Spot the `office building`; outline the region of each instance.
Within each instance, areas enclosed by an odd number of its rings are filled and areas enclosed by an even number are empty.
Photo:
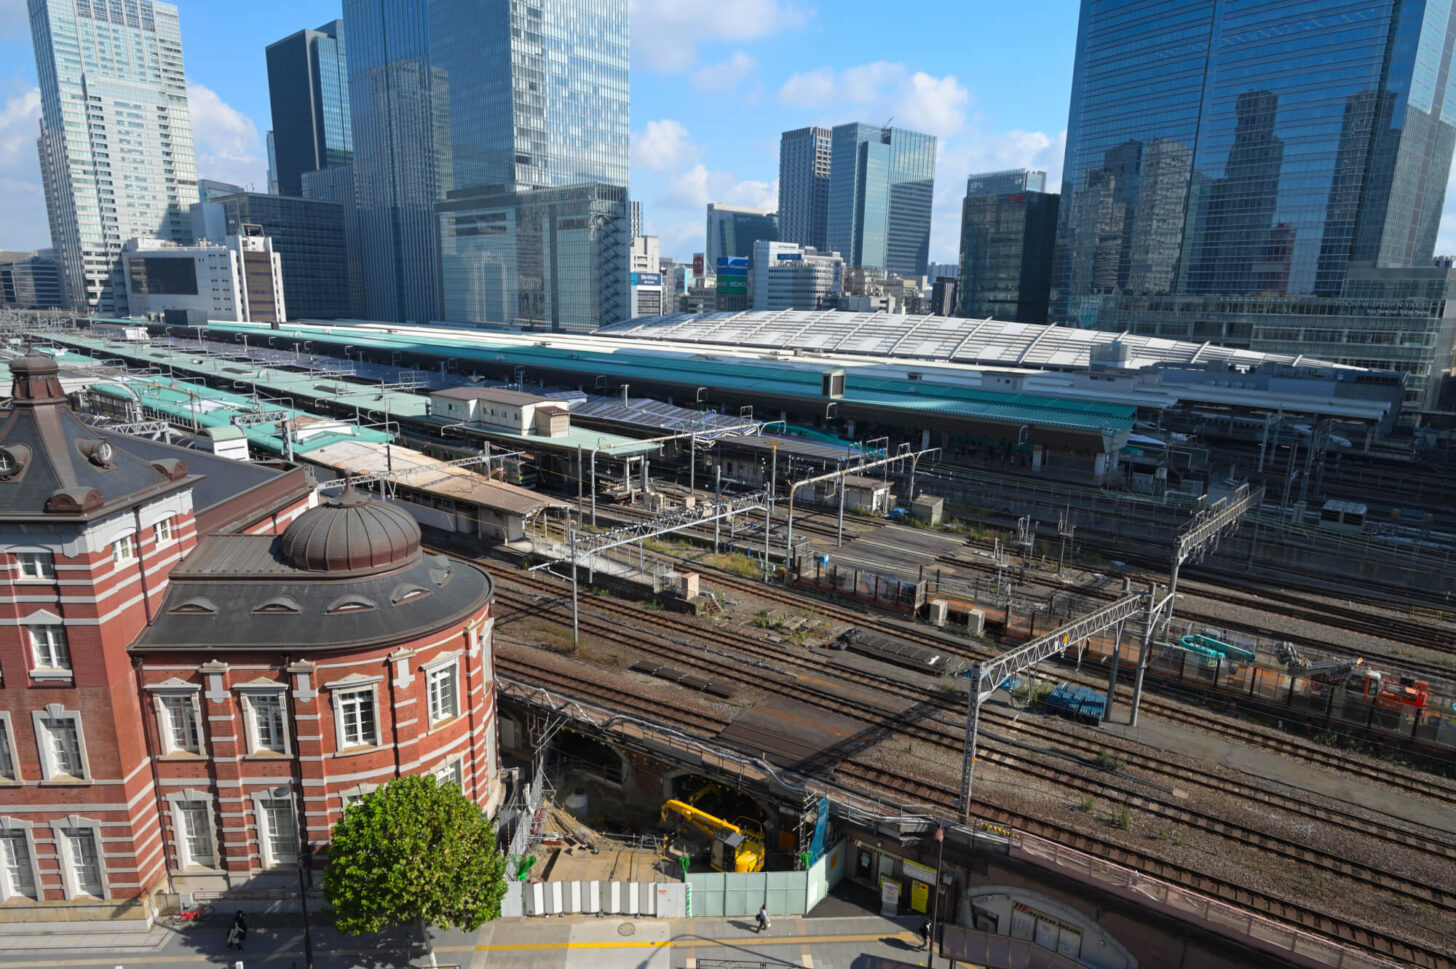
[[[267,190],[268,194],[279,194],[278,169],[274,134],[271,128],[266,134],[266,146],[268,167],[267,172],[268,183]]]
[[[442,264],[441,239],[468,240],[473,227],[459,221],[484,204],[494,216],[514,210],[538,216],[548,206],[575,205],[584,211],[621,194],[621,226],[588,228],[586,245],[619,245],[618,253],[590,255],[593,267],[615,262],[622,280],[613,293],[559,292],[548,298],[552,315],[575,319],[584,305],[619,314],[627,312],[626,269],[629,212],[624,191],[628,181],[628,17],[626,0],[552,0],[539,4],[450,0],[346,0],[344,9],[349,38],[350,102],[355,144],[355,175],[368,316],[381,319],[426,321],[485,306],[469,297],[442,306],[451,279],[463,274],[484,280],[500,270],[493,261],[465,268],[469,245],[453,249],[449,268]],[[580,242],[573,229],[568,251],[554,251],[554,235],[530,232],[514,262],[551,266],[559,284],[594,278],[594,268],[566,265]],[[582,186],[577,200],[529,198],[531,189],[562,189]],[[502,255],[498,239],[475,250],[494,259]],[[529,298],[524,307],[537,322],[546,308]],[[523,197],[506,206],[502,192],[521,192]],[[539,294],[540,282],[526,280],[524,291]],[[504,305],[489,297],[491,320]]]
[[[940,275],[936,277],[931,285],[931,293],[929,311],[932,315],[943,316],[957,316],[958,301],[957,294],[958,279],[953,276]]]
[[[777,241],[779,224],[776,213],[761,210],[715,203],[708,203],[706,213],[706,266],[714,271],[722,258],[752,258],[755,244],[761,241]]]
[[[296,197],[302,194],[301,177],[303,173],[352,163],[353,149],[344,22],[336,19],[313,30],[301,30],[266,47],[266,59],[272,122],[272,164],[270,180],[278,182],[276,193]]]
[[[827,248],[842,253],[847,265],[881,270],[907,278],[924,276],[927,270],[937,141],[935,137],[903,129],[852,123],[833,127],[831,135],[831,165],[827,227]]]
[[[747,310],[749,303],[749,273],[751,257],[739,257],[725,256],[717,258],[714,268],[714,277],[715,309],[719,311],[738,311]]]
[[[45,249],[26,253],[0,251],[0,307],[23,309],[65,308],[66,302],[61,272],[54,250]]]
[[[958,307],[955,315],[1041,324],[1046,322],[1058,212],[1058,195],[1045,193],[1045,172],[1017,170],[969,176],[962,214],[959,271],[957,275]]]
[[[751,310],[822,309],[834,306],[843,287],[845,263],[839,253],[822,253],[815,249],[784,242],[760,241],[755,247],[750,270]]]
[[[21,922],[142,936],[154,928],[161,896],[295,891],[301,862],[315,886],[333,827],[349,805],[405,768],[457,785],[481,810],[493,814],[503,795],[496,726],[490,577],[466,560],[444,563],[421,548],[421,529],[402,504],[368,500],[351,489],[320,505],[305,467],[277,461],[252,463],[97,429],[70,410],[54,359],[35,354],[10,361],[14,406],[0,416],[0,450],[21,472],[0,477],[0,521],[11,536],[0,556],[0,590],[11,604],[0,634],[0,774],[5,781],[4,910],[10,938]],[[147,964],[153,957],[119,956],[107,963]]]
[[[628,317],[664,315],[667,311],[667,290],[663,264],[664,260],[660,256],[660,245],[658,236],[639,236],[631,239],[629,254],[629,267],[630,303]]]
[[[351,317],[349,275],[344,206],[338,203],[263,193],[243,193],[223,197],[213,204],[223,212],[224,233],[229,236],[241,234],[245,225],[260,226],[281,258],[283,266],[283,289],[288,295],[289,312],[293,319],[330,319]]]
[[[160,237],[184,244],[192,240],[188,208],[199,199],[177,9],[173,5],[145,0],[101,4],[74,0],[31,0],[30,18],[41,96],[41,131],[38,148],[52,242],[58,254],[70,306],[100,315],[125,315],[126,285],[120,261],[122,242],[135,236]]]
[[[528,328],[579,332],[593,329],[602,322],[626,320],[630,311],[629,273],[630,219],[625,188],[596,182],[573,186],[516,191],[486,188],[475,191],[458,191],[438,206],[443,320],[453,322],[515,323]]]
[[[779,240],[811,247],[824,252],[827,248],[827,226],[831,164],[831,130],[823,127],[808,127],[785,132],[781,135],[779,170]]]
[[[279,255],[258,226],[243,226],[243,232],[217,242],[183,246],[165,240],[133,238],[122,246],[122,259],[128,283],[128,299],[131,315],[176,319],[189,323],[218,321],[286,323],[287,319],[285,293]]]
[[[956,278],[959,272],[959,263],[946,263],[930,262],[927,268],[926,277],[931,283],[940,278]]]
[[[357,319],[366,316],[365,303],[362,252],[353,165],[332,167],[305,173],[301,176],[302,194],[305,199],[333,202],[340,205],[343,222],[343,233],[347,266],[347,317]]]
[[[1429,268],[1456,136],[1450,63],[1456,38],[1447,4],[1372,0],[1331,8],[1266,0],[1238,5],[1225,0],[1117,3],[1089,0],[1082,7],[1069,121],[1053,287],[1053,318],[1083,326],[1211,341],[1263,351],[1272,333],[1303,329],[1278,318],[1329,315],[1339,333],[1317,352],[1328,359],[1404,370],[1415,398],[1428,397],[1451,349],[1433,344],[1442,327],[1435,318],[1416,328],[1427,351],[1418,361],[1369,341],[1369,331],[1385,329],[1383,311],[1349,287],[1354,272]]]
[[[222,196],[240,193],[248,191],[246,187],[216,180],[199,178],[198,185],[199,202],[205,202],[214,201]]]

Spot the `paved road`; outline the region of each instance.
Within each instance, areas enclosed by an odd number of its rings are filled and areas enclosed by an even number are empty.
[[[919,939],[900,922],[868,915],[844,917],[774,919],[769,933],[755,934],[751,918],[705,918],[665,921],[574,917],[497,920],[474,934],[436,933],[435,954],[438,965],[475,969],[696,969],[727,963],[827,969],[924,965],[925,955],[915,950]],[[261,915],[252,918],[245,951],[228,950],[225,945],[226,918],[180,931],[160,927],[145,935],[85,939],[67,935],[6,939],[0,951],[0,967],[142,969],[305,969],[302,928],[293,921]],[[400,932],[386,937],[348,937],[324,928],[313,932],[314,969],[404,969],[431,965],[422,945]]]

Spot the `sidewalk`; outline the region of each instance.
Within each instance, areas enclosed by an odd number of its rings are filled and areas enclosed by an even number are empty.
[[[486,925],[473,937],[462,932],[434,934],[437,964],[472,969],[688,969],[721,961],[816,969],[843,969],[875,963],[862,957],[877,957],[883,966],[923,966],[926,960],[908,919],[894,920],[868,914],[825,918],[775,917],[768,933],[756,934],[752,917],[669,920],[596,918],[589,916],[501,919]],[[228,921],[219,915],[206,924],[176,929],[161,926],[144,936],[107,937],[49,936],[10,937],[0,940],[0,967],[35,969],[98,967],[105,969],[231,969],[240,962],[244,969],[304,969],[303,929],[299,920],[261,915],[251,920],[245,951],[227,950],[224,939]],[[417,938],[402,932],[376,937],[347,937],[330,929],[313,927],[314,969],[406,969],[430,964]]]

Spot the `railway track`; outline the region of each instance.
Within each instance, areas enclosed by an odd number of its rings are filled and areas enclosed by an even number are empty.
[[[1287,838],[1206,817],[1170,799],[1132,792],[1110,781],[1068,777],[1057,768],[1031,759],[1024,754],[994,742],[986,744],[983,755],[1013,766],[1017,770],[1092,796],[1108,798],[1150,815],[1166,819],[1298,863],[1444,909],[1456,909],[1456,897],[1417,880],[1407,879],[1303,846]],[[802,701],[806,699],[834,712],[855,708],[867,723],[877,724],[886,737],[893,733],[912,736],[951,751],[958,751],[961,737],[957,724],[948,725],[922,717],[911,723],[892,710],[848,700],[835,689],[814,689],[801,679],[790,688],[780,688],[775,691]],[[674,640],[670,658],[677,663],[700,664],[704,671],[722,677],[726,672],[719,663],[705,661],[701,653]],[[1150,766],[1166,775],[1230,794],[1222,780],[1192,776],[1188,768],[1165,762]],[[786,656],[747,637],[734,635],[754,651],[821,676],[824,666]],[[1369,819],[1338,816],[1338,812],[1326,811],[1320,820],[1343,827],[1351,834],[1371,835]],[[1431,840],[1409,832],[1378,839],[1422,851]],[[900,694],[924,702],[925,692],[886,679],[876,685],[898,687]],[[590,621],[586,624],[611,636],[620,635],[615,623]],[[932,706],[954,712],[959,702],[945,697],[932,697]],[[731,677],[761,689],[765,684],[759,675]],[[1057,742],[1067,746],[1069,731],[1057,730]],[[1260,792],[1266,805],[1277,799],[1267,792]],[[1242,795],[1254,789],[1241,784],[1234,793]],[[525,595],[521,600],[528,607],[539,600]],[[1126,749],[1144,767],[1142,753]],[[1076,743],[1089,753],[1091,744],[1079,739]],[[702,631],[688,623],[690,634],[702,635]],[[593,600],[592,607],[608,605],[610,601]],[[613,602],[608,611],[620,611]],[[1298,811],[1302,816],[1310,817],[1312,812]]]
[[[1311,932],[1424,969],[1453,969],[1456,965],[1449,953],[1393,937],[1373,927],[1340,919],[1282,898],[1192,871],[1160,857],[1069,827],[993,806],[986,811],[987,820],[1048,839],[1208,895],[1286,923],[1297,925]],[[938,788],[904,772],[858,764],[846,764],[837,772],[842,776],[892,790],[899,790],[941,811],[954,810],[954,799]]]

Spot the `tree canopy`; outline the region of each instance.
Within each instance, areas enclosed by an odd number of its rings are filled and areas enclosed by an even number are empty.
[[[334,829],[324,873],[324,895],[340,930],[353,934],[374,933],[394,926],[415,925],[472,930],[498,916],[505,889],[505,857],[498,851],[493,823],[453,784],[440,785],[434,776],[406,775],[384,785],[347,810]]]

